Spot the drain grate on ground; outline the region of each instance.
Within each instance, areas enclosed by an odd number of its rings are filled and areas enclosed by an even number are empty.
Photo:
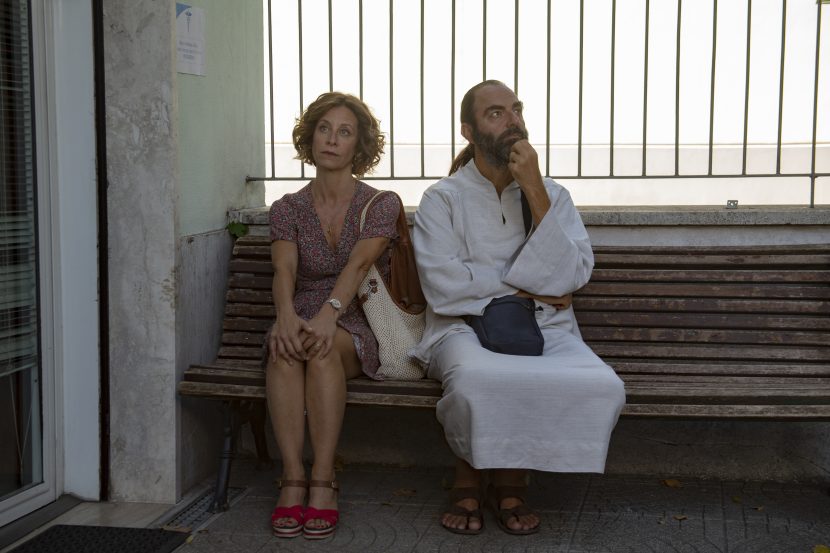
[[[215,516],[217,516],[222,513],[212,513],[208,511],[213,499],[214,493],[214,488],[210,488],[200,496],[194,500],[166,523],[163,528],[174,530],[182,530],[186,529],[191,532],[195,532],[203,527]],[[233,505],[245,492],[246,488],[242,488],[228,487],[228,501],[229,505]]]

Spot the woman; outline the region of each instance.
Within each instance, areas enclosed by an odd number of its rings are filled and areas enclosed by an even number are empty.
[[[390,241],[396,238],[395,224],[400,204],[394,193],[385,194],[372,203],[362,230],[359,221],[362,209],[377,191],[354,177],[370,171],[379,163],[384,143],[378,122],[364,103],[352,95],[332,91],[318,97],[299,118],[292,135],[299,160],[316,167],[316,177],[304,188],[273,203],[270,211],[271,253],[274,270],[272,293],[277,315],[268,338],[269,354],[266,375],[267,397],[275,435],[283,463],[280,497],[272,516],[273,532],[280,537],[322,538],[333,534],[338,519],[334,456],[345,410],[346,380],[364,373],[373,377],[379,365],[377,343],[355,298],[360,283],[373,263],[388,270]],[[302,460],[306,418],[314,457],[308,482]]]

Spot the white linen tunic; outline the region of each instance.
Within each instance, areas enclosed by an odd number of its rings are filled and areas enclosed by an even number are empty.
[[[437,406],[437,415],[452,451],[476,468],[521,468],[560,472],[603,472],[610,436],[626,398],[621,379],[581,341],[572,308],[560,311],[537,301],[537,319],[545,339],[543,356],[514,356],[494,353],[482,348],[474,332],[460,317],[480,314],[493,298],[516,293],[519,289],[539,295],[562,296],[587,284],[593,267],[593,256],[587,232],[567,190],[550,179],[544,181],[552,206],[536,229],[525,239],[519,187],[515,181],[505,188],[500,198],[493,184],[481,175],[473,160],[451,176],[443,179],[426,190],[415,217],[413,240],[420,279],[428,304],[424,339],[410,353],[428,365],[428,376],[443,382],[443,396]]]

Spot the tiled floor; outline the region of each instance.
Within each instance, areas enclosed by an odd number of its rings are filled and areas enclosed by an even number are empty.
[[[237,462],[231,484],[247,488],[232,508],[195,533],[192,542],[179,548],[176,553],[241,552],[250,553],[315,551],[348,552],[538,552],[598,553],[602,552],[813,553],[830,544],[830,483],[822,485],[726,482],[707,480],[672,482],[668,485],[659,477],[627,477],[611,476],[534,474],[530,501],[543,515],[542,531],[530,537],[508,536],[499,530],[490,512],[485,514],[485,531],[479,536],[458,536],[445,531],[436,523],[445,501],[444,485],[451,472],[434,469],[391,469],[376,467],[348,467],[338,476],[341,483],[341,521],[335,537],[314,543],[303,539],[281,540],[270,535],[269,516],[277,497],[273,481],[278,472],[257,473],[247,461]]]

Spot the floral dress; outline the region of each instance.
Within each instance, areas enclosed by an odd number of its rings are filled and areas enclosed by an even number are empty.
[[[337,278],[347,263],[351,253],[358,240],[377,237],[397,238],[396,223],[401,205],[395,193],[390,192],[384,194],[374,201],[367,214],[363,229],[360,231],[360,215],[365,205],[379,191],[358,180],[344,223],[339,242],[334,250],[328,244],[321,224],[314,208],[310,184],[295,193],[287,194],[272,204],[269,216],[271,241],[284,240],[297,243],[298,263],[294,300],[294,309],[300,318],[309,320],[315,316],[326,300],[330,298]],[[351,334],[364,373],[374,378],[379,366],[378,345],[357,299],[359,292],[349,305],[344,308],[337,324]],[[390,245],[381,255],[376,262],[385,280],[389,278]]]

